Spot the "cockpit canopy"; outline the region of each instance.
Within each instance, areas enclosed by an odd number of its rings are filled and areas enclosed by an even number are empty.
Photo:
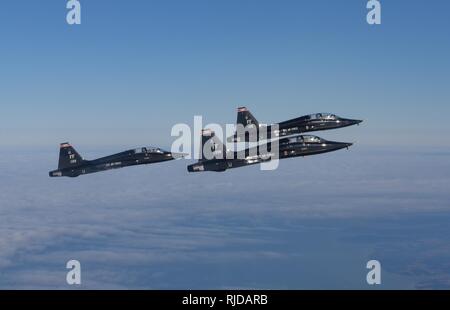
[[[311,135],[299,135],[301,136],[297,136],[288,138],[281,139],[279,143],[281,144],[300,143],[323,143],[326,141],[325,140],[319,137]]]
[[[165,151],[160,148],[149,146],[151,147],[143,147],[134,149],[134,153],[136,154],[145,153],[164,153]]]
[[[334,114],[326,113],[315,113],[317,114],[313,114],[309,115],[309,118],[313,120],[335,120],[339,118]]]
[[[306,136],[301,136],[299,137],[302,142],[307,143],[322,143],[324,140],[321,138],[316,136],[310,135],[304,135]]]

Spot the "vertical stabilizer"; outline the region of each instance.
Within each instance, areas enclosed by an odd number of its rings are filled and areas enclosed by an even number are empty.
[[[63,169],[67,168],[74,167],[81,165],[84,161],[83,159],[78,153],[70,144],[66,142],[67,143],[61,143],[60,146],[60,151],[58,169]]]

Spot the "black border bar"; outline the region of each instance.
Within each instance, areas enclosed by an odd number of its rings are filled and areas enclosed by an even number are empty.
[[[450,305],[450,291],[404,291],[370,290],[352,291],[348,290],[336,291],[259,290],[177,290],[173,291],[153,290],[122,291],[88,290],[71,290],[49,291],[44,290],[28,291],[10,290],[12,291],[0,291],[0,305],[10,304],[16,306],[53,306],[59,309],[78,307],[103,308],[107,306],[116,307],[144,306],[148,308],[159,307],[156,309],[171,307],[182,308],[219,309],[270,308],[274,307],[293,306],[299,307],[306,306],[323,306],[333,308],[337,306],[355,306],[359,309],[392,306],[399,304],[403,307],[410,304],[415,307],[428,307],[432,305]],[[216,297],[214,308],[209,304],[195,304],[195,297]],[[227,297],[241,302],[245,300],[245,303],[233,304],[227,301]],[[193,304],[182,304],[190,295]],[[260,296],[267,296],[267,302],[264,302],[265,298]],[[243,297],[235,297],[239,295]]]

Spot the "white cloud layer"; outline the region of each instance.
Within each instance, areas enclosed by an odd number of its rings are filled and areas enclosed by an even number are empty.
[[[260,171],[257,166],[219,173],[187,174],[185,160],[131,168],[84,176],[74,179],[48,177],[48,171],[56,166],[57,154],[45,151],[33,153],[8,150],[0,150],[0,288],[69,288],[65,283],[65,263],[72,258],[82,261],[84,288],[163,288],[262,287],[276,288],[308,286],[291,279],[285,283],[275,275],[265,275],[262,271],[286,262],[307,261],[309,253],[315,248],[305,236],[307,234],[318,242],[335,228],[326,224],[335,221],[366,220],[375,217],[387,218],[411,214],[437,212],[449,214],[450,162],[446,153],[392,152],[388,150],[362,149],[355,147],[349,152],[342,151],[326,155],[282,161],[277,171]],[[254,274],[262,274],[260,279],[245,276],[245,272],[231,281],[227,273],[253,263]],[[303,252],[295,240],[308,249]],[[318,231],[318,236],[311,235],[311,229]],[[192,266],[192,273],[185,267]],[[211,278],[206,276],[211,269]]]

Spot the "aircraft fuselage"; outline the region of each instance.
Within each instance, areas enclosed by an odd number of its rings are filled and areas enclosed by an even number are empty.
[[[261,138],[269,139],[310,132],[335,129],[356,125],[362,122],[361,120],[342,118],[332,114],[324,113],[317,113],[296,118],[275,124],[270,125],[260,124],[254,124],[250,123],[250,125],[245,132],[238,135],[238,133],[227,139],[230,142],[241,142],[248,141],[255,142],[263,139]],[[253,125],[255,130],[251,131]]]
[[[81,175],[99,172],[103,171],[131,166],[150,164],[158,162],[173,160],[172,153],[157,149],[155,150],[149,150],[146,148],[137,148],[139,149],[130,150],[93,160],[83,160],[78,166],[64,168],[52,171],[49,173],[50,177],[59,177],[63,176],[74,177]]]
[[[276,156],[276,151],[271,142],[253,148],[249,148],[238,152],[228,152],[226,158],[216,158],[202,161],[188,166],[188,171],[193,172],[210,171],[221,172],[231,168],[236,168],[266,162],[276,158],[282,159],[313,155],[335,151],[341,149],[350,147],[352,143],[330,141],[314,136],[304,136],[300,135],[289,138],[283,138],[278,141],[278,156]]]

